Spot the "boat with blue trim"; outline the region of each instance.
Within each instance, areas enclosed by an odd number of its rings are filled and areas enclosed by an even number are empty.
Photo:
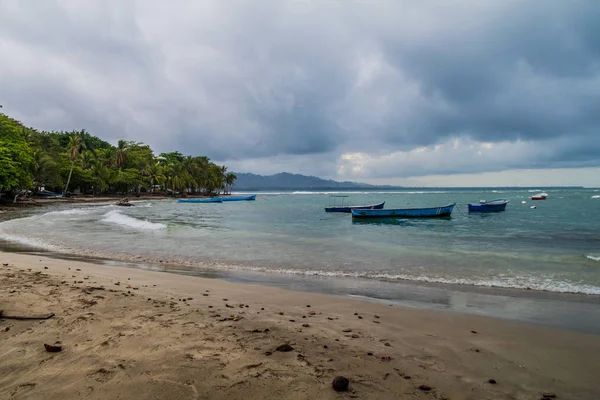
[[[452,203],[441,207],[419,208],[395,209],[360,210],[352,210],[352,217],[357,218],[429,218],[450,217],[456,203]]]
[[[241,197],[233,197],[229,196],[225,197],[213,197],[214,200],[223,202],[236,201],[252,201],[256,200],[256,194],[253,195]]]
[[[349,196],[345,195],[331,195],[330,198],[330,202],[329,207],[325,207],[325,211],[328,212],[351,213],[352,210],[373,209],[383,209],[385,201],[379,203],[367,205],[362,205],[350,206],[344,205],[344,201]],[[341,204],[338,204],[338,199],[341,199]],[[333,198],[333,204],[331,203]]]
[[[468,212],[499,212],[505,210],[506,206],[510,201],[506,199],[498,199],[496,200],[487,201],[481,199],[479,203],[472,203],[468,204]]]
[[[212,198],[190,198],[188,199],[178,199],[179,204],[180,203],[222,203],[222,201],[220,200],[216,200]]]

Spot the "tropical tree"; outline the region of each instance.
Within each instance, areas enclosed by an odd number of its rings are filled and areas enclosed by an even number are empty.
[[[230,194],[234,183],[237,178],[236,174],[230,172],[225,175],[226,191],[227,189]]]
[[[163,173],[163,169],[158,160],[150,163],[146,164],[142,170],[142,175],[145,176],[148,182],[150,191],[153,192],[156,185],[161,185],[165,180],[165,176]]]
[[[128,143],[124,140],[119,140],[117,146],[115,154],[115,164],[117,168],[117,169],[121,169],[125,164],[127,160]]]
[[[0,191],[16,191],[27,188],[43,186],[67,193],[71,186],[94,192],[125,193],[147,189],[152,192],[156,185],[160,184],[175,192],[187,193],[191,191],[211,194],[220,193],[223,189],[230,191],[236,176],[227,172],[227,167],[214,164],[207,156],[184,155],[179,152],[168,152],[155,156],[151,148],[143,143],[119,140],[116,146],[88,133],[84,130],[68,132],[42,132],[28,127],[0,112]]]
[[[50,182],[51,176],[56,176],[56,163],[52,157],[47,153],[39,149],[35,149],[32,154],[31,173],[33,180],[33,182],[37,188],[45,184]]]
[[[79,159],[82,152],[87,149],[86,141],[85,141],[83,136],[79,134],[72,134],[69,138],[67,149],[67,153],[71,161],[71,166],[68,177],[67,182],[64,188],[63,194],[67,193],[73,171],[74,165],[75,167],[75,162]]]
[[[12,190],[31,187],[32,181],[30,172],[33,159],[32,151],[23,134],[21,123],[1,113],[0,114],[0,189]]]

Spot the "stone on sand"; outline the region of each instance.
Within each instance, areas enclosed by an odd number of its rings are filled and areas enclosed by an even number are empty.
[[[349,380],[346,378],[342,376],[338,376],[333,379],[332,383],[332,387],[335,391],[342,392],[347,391],[348,389],[349,384]]]

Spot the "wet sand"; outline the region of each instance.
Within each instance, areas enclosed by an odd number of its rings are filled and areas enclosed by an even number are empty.
[[[7,316],[55,313],[47,320],[0,319],[0,398],[63,399],[67,398],[188,399],[341,399],[542,399],[544,392],[552,392],[559,399],[594,399],[600,397],[596,374],[600,367],[600,336],[450,312],[404,308],[340,297],[287,291],[283,289],[186,276],[20,254],[0,253],[0,308]],[[331,381],[340,374],[350,380],[348,393],[341,394],[332,390]],[[43,344],[62,346],[62,352],[47,352]],[[286,343],[291,351],[275,350]]]

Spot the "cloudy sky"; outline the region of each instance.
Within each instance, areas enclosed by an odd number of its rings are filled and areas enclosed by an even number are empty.
[[[228,165],[231,170],[266,174],[284,171],[362,182],[421,185],[577,185],[600,186],[600,7],[597,1],[420,0],[247,0],[0,0],[0,101],[4,111],[31,126],[47,130],[83,129],[114,143],[120,138],[146,142],[159,151],[178,150],[186,154],[201,154]]]

